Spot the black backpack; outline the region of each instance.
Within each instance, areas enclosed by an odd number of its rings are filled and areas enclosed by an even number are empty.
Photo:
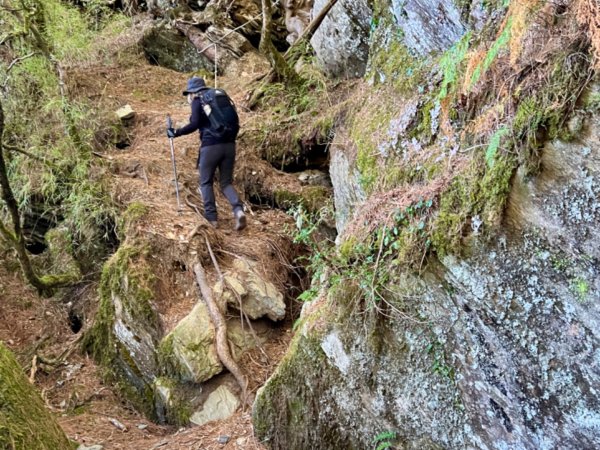
[[[203,110],[210,122],[211,126],[209,132],[217,138],[228,138],[235,140],[239,131],[239,118],[235,106],[233,102],[224,90],[220,89],[207,88],[200,91],[198,95],[202,105]]]

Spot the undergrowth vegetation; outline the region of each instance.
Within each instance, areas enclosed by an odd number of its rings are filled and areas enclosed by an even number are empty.
[[[260,113],[247,127],[252,141],[260,143],[262,157],[279,169],[300,159],[310,145],[326,145],[331,139],[335,122],[341,110],[330,97],[331,83],[315,65],[312,57],[305,56],[298,62],[299,72],[299,81],[295,84],[271,83],[264,86],[264,91],[259,104]]]
[[[0,11],[0,18],[6,25],[1,38],[5,45],[0,66],[1,95],[6,117],[6,126],[3,138],[11,185],[22,213],[41,210],[56,222],[62,222],[69,228],[75,252],[86,263],[103,253],[105,245],[114,239],[115,210],[102,180],[104,169],[93,155],[93,151],[110,144],[110,137],[118,135],[120,125],[116,117],[79,98],[67,90],[68,69],[76,65],[97,61],[102,36],[114,35],[125,29],[129,20],[111,11],[103,2],[92,1],[84,11],[61,1],[18,0],[9,2]]]

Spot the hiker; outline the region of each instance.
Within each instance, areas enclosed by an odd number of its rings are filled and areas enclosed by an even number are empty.
[[[223,90],[208,88],[202,78],[194,77],[188,80],[186,88],[183,92],[191,106],[191,116],[188,124],[178,129],[167,128],[167,137],[173,138],[189,134],[198,130],[201,142],[198,162],[200,189],[204,204],[204,215],[212,226],[217,227],[217,212],[213,187],[215,171],[219,167],[220,175],[220,186],[222,192],[232,206],[235,222],[235,230],[239,231],[246,227],[246,219],[240,199],[232,184],[233,173],[236,153],[235,141],[239,130],[239,121],[233,103]]]

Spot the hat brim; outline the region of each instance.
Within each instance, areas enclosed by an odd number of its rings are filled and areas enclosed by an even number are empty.
[[[191,90],[187,90],[183,91],[182,95],[185,96],[196,93],[200,92],[203,88],[197,88],[199,89]]]

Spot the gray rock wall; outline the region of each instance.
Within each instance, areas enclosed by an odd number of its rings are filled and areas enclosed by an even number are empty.
[[[362,312],[360,306],[344,307],[344,300],[353,296],[341,288],[330,294],[332,302],[314,305],[300,332],[292,352],[259,395],[254,413],[256,430],[274,449],[333,448],[368,449],[380,433],[394,432],[397,448],[506,449],[588,449],[600,447],[600,368],[600,262],[598,253],[600,234],[600,115],[585,119],[578,138],[569,142],[558,140],[547,143],[542,152],[542,168],[536,177],[526,177],[520,171],[513,182],[503,230],[490,242],[474,239],[468,257],[446,256],[419,277],[399,272],[387,287],[401,311],[385,318]]]
[[[467,29],[462,22],[459,9],[455,2],[444,0],[391,0],[391,8],[397,23],[403,34],[405,43],[408,48],[423,56],[435,51],[442,51],[447,49],[460,39]]]
[[[335,145],[341,137],[338,134],[331,148],[330,171],[331,180],[334,187],[334,198],[336,222],[336,227],[339,235],[342,233],[347,223],[352,217],[356,205],[360,205],[365,199],[365,194],[361,188],[358,180],[360,175],[353,165],[354,161],[350,161],[350,156],[346,153],[343,147]]]
[[[365,0],[339,0],[336,5],[332,8],[311,40],[311,44],[315,50],[318,62],[323,69],[329,76],[346,78],[361,77],[365,72],[369,48],[369,36],[372,11],[370,4]],[[324,0],[315,0],[313,10],[313,17],[317,15],[328,2]]]

